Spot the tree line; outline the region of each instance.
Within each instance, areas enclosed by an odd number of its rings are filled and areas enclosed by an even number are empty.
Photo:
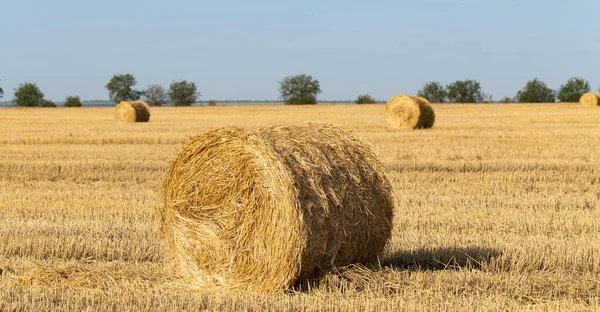
[[[113,76],[105,87],[108,91],[110,100],[116,103],[144,99],[150,106],[161,106],[168,103],[178,106],[191,106],[201,95],[198,91],[195,83],[184,80],[172,82],[168,90],[158,84],[151,84],[142,90],[135,89],[137,82],[133,74],[119,74]],[[512,97],[504,97],[498,102],[505,103],[552,103],[558,100],[562,102],[577,102],[584,93],[590,92],[591,88],[588,81],[579,77],[571,78],[557,90],[552,90],[543,82],[536,78],[530,81]],[[466,79],[453,82],[445,86],[435,81],[428,82],[418,91],[417,96],[423,97],[434,103],[481,103],[492,102],[492,96],[483,92],[480,83],[475,80]],[[286,77],[279,82],[279,89],[280,99],[286,104],[294,105],[301,104],[317,104],[317,94],[322,92],[318,80],[309,75],[302,74]],[[14,94],[13,106],[50,107],[56,107],[55,103],[46,99],[35,83],[27,82],[19,85]],[[64,107],[81,107],[81,102],[79,96],[68,96],[64,102]],[[375,99],[368,94],[360,94],[354,102],[360,104],[376,103]],[[207,105],[216,105],[216,101],[210,100]],[[3,95],[3,90],[0,86],[0,99]]]
[[[562,102],[577,102],[584,93],[590,92],[591,88],[588,81],[579,77],[571,78],[557,90],[550,89],[547,84],[536,78],[526,83],[523,89],[519,90],[514,97],[505,97],[500,100],[501,103],[555,103],[557,99]],[[478,81],[466,79],[453,82],[444,87],[438,82],[429,81],[418,91],[417,95],[426,98],[431,102],[440,103],[446,102],[463,103],[471,103],[492,102],[492,96],[484,94]]]
[[[136,89],[137,82],[134,76],[130,74],[119,74],[113,76],[105,87],[108,91],[110,100],[116,103],[123,101],[130,101],[139,100],[143,97],[151,106],[160,106],[169,102],[176,106],[189,106],[195,103],[200,94],[197,90],[195,83],[184,80],[178,81],[174,81],[167,90],[159,84],[152,84],[143,90]],[[44,94],[35,83],[29,82],[22,83],[16,88],[12,102],[13,106],[26,107],[56,107],[55,103],[45,98]],[[81,100],[79,96],[67,96],[63,105],[65,107],[82,107]],[[215,101],[209,101],[209,105],[216,105]],[[3,91],[0,87],[0,99],[3,95]]]

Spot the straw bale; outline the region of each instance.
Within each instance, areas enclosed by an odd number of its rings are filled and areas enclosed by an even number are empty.
[[[580,101],[579,101],[582,106],[592,107],[596,107],[600,105],[600,94],[594,93],[586,93],[581,96]]]
[[[331,269],[351,264],[369,264],[377,260],[391,234],[393,211],[392,188],[376,156],[369,146],[344,129],[330,124],[316,123],[305,123],[300,125],[244,129],[235,127],[215,129],[192,137],[171,162],[163,183],[163,204],[159,209],[161,229],[165,244],[177,271],[192,284],[209,291],[234,291],[272,293],[284,291],[313,277],[320,276]]]
[[[148,122],[150,117],[150,107],[144,102],[139,100],[137,101],[123,101],[119,103],[116,107],[115,112],[115,119],[121,123],[144,122]]]
[[[435,121],[435,113],[429,101],[424,98],[405,95],[396,95],[389,100],[386,105],[384,119],[386,123],[390,128],[397,129],[410,129],[431,128]]]

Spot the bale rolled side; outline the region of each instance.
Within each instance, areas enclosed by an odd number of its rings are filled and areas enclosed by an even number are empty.
[[[271,293],[283,291],[309,278],[318,276],[331,268],[356,263],[368,263],[376,260],[391,235],[393,210],[392,189],[376,156],[370,147],[342,128],[328,124],[306,123],[295,126],[267,127],[252,129],[243,129],[235,127],[217,129],[192,137],[170,164],[163,184],[163,204],[159,209],[161,220],[161,231],[167,248],[180,274],[205,290],[221,291],[226,290]]]
[[[388,126],[394,129],[410,129],[431,128],[435,121],[435,113],[430,103],[424,98],[405,95],[396,95],[389,100],[386,105],[384,119]]]
[[[150,117],[150,107],[144,102],[139,100],[137,101],[123,101],[118,104],[115,109],[115,119],[121,123],[144,122],[148,122]]]
[[[600,94],[594,93],[586,93],[581,96],[580,101],[579,101],[582,106],[592,107],[596,107],[600,105]]]

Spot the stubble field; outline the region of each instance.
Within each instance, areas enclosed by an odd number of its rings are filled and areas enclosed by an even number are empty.
[[[434,105],[437,118],[433,130],[388,131],[383,123],[383,105],[320,105],[304,107],[269,106],[153,108],[150,123],[122,125],[113,121],[113,108],[0,109],[0,311],[60,310],[79,311],[283,310],[288,311],[345,310],[354,311],[449,310],[600,310],[600,109],[579,107],[573,104],[521,105],[439,105]],[[386,169],[396,193],[396,210],[393,235],[378,270],[350,268],[325,276],[310,289],[271,296],[243,294],[213,294],[191,289],[172,275],[165,264],[155,208],[160,204],[161,181],[168,162],[191,135],[220,126],[299,123],[306,120],[332,122],[346,127],[371,144]]]

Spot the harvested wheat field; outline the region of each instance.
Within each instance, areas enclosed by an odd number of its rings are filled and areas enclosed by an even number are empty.
[[[600,110],[572,104],[524,105],[483,105],[433,104],[436,114],[435,127],[427,130],[391,131],[383,122],[384,105],[248,106],[228,107],[152,108],[152,122],[114,126],[113,108],[0,109],[0,311],[60,310],[121,311],[246,310],[300,311],[505,310],[599,310],[600,302]],[[219,127],[294,124],[305,121],[318,121],[338,124],[372,145],[394,189],[395,208],[391,238],[375,270],[356,265],[331,272],[300,289],[278,294],[252,294],[217,292],[190,287],[168,268],[156,210],[162,205],[162,180],[170,162],[191,136]]]

